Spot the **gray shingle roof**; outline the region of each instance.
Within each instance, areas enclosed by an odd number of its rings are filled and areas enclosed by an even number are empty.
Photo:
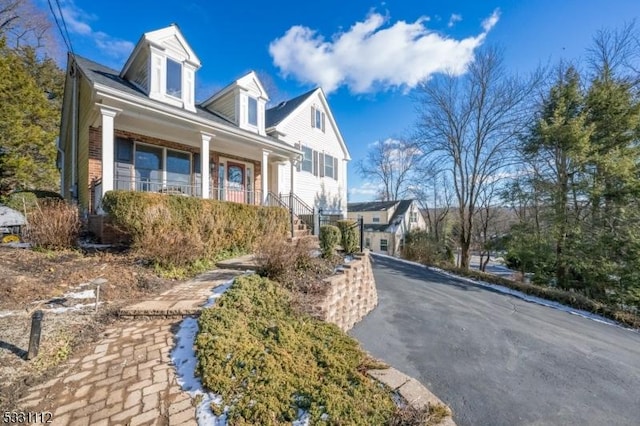
[[[393,206],[397,205],[393,215],[387,224],[364,224],[365,231],[384,232],[394,232],[391,228],[395,227],[401,223],[402,219],[413,202],[413,198],[406,200],[382,201],[369,202],[353,203],[348,203],[348,212],[368,212],[385,211]]]
[[[312,94],[318,89],[315,88],[310,91],[289,100],[281,102],[276,106],[266,110],[265,123],[265,127],[269,128],[277,125],[289,115]]]
[[[347,208],[349,212],[368,212],[383,211],[387,210],[398,203],[397,199],[392,201],[378,201],[370,202],[348,203]]]

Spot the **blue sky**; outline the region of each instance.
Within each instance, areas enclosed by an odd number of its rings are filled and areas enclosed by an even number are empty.
[[[553,63],[560,59],[580,59],[597,31],[603,28],[617,28],[640,16],[640,0],[548,0],[442,1],[414,0],[369,2],[325,0],[321,2],[286,1],[282,0],[223,2],[191,1],[131,1],[59,0],[76,54],[120,69],[142,33],[177,23],[203,64],[197,75],[198,99],[202,100],[250,70],[258,71],[274,102],[293,97],[319,84],[324,88],[353,159],[349,169],[349,201],[369,200],[375,196],[375,187],[357,175],[355,163],[365,156],[368,146],[374,142],[408,134],[416,118],[411,93],[417,81],[447,68],[463,72],[478,47],[488,44],[504,48],[506,64],[513,73],[528,73],[539,64]],[[49,8],[44,0],[37,0],[46,12]]]

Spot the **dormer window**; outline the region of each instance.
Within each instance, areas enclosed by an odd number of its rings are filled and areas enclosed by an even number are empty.
[[[255,126],[257,126],[258,122],[258,104],[256,99],[252,97],[248,97],[248,124]]]
[[[167,58],[166,61],[167,61],[166,90],[167,95],[178,98],[182,98],[182,64],[171,59]]]

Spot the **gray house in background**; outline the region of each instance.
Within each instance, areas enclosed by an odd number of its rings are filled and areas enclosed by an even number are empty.
[[[348,203],[348,218],[354,220],[363,217],[364,227],[364,245],[373,252],[395,256],[400,256],[405,236],[410,231],[427,228],[425,220],[415,199],[403,200]]]

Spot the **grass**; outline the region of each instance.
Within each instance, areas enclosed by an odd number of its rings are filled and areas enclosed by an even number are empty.
[[[357,342],[341,331],[337,326],[316,320],[306,315],[297,313],[291,306],[291,294],[281,286],[267,279],[255,275],[238,278],[230,289],[220,298],[215,307],[203,311],[199,320],[200,331],[196,341],[199,374],[205,387],[222,396],[225,405],[229,405],[228,424],[237,425],[253,424],[272,425],[289,424],[298,417],[298,410],[308,411],[312,424],[332,424],[377,425],[390,424],[397,410],[388,390],[364,374],[372,360],[360,349]],[[220,413],[224,407],[213,405],[214,412]]]

